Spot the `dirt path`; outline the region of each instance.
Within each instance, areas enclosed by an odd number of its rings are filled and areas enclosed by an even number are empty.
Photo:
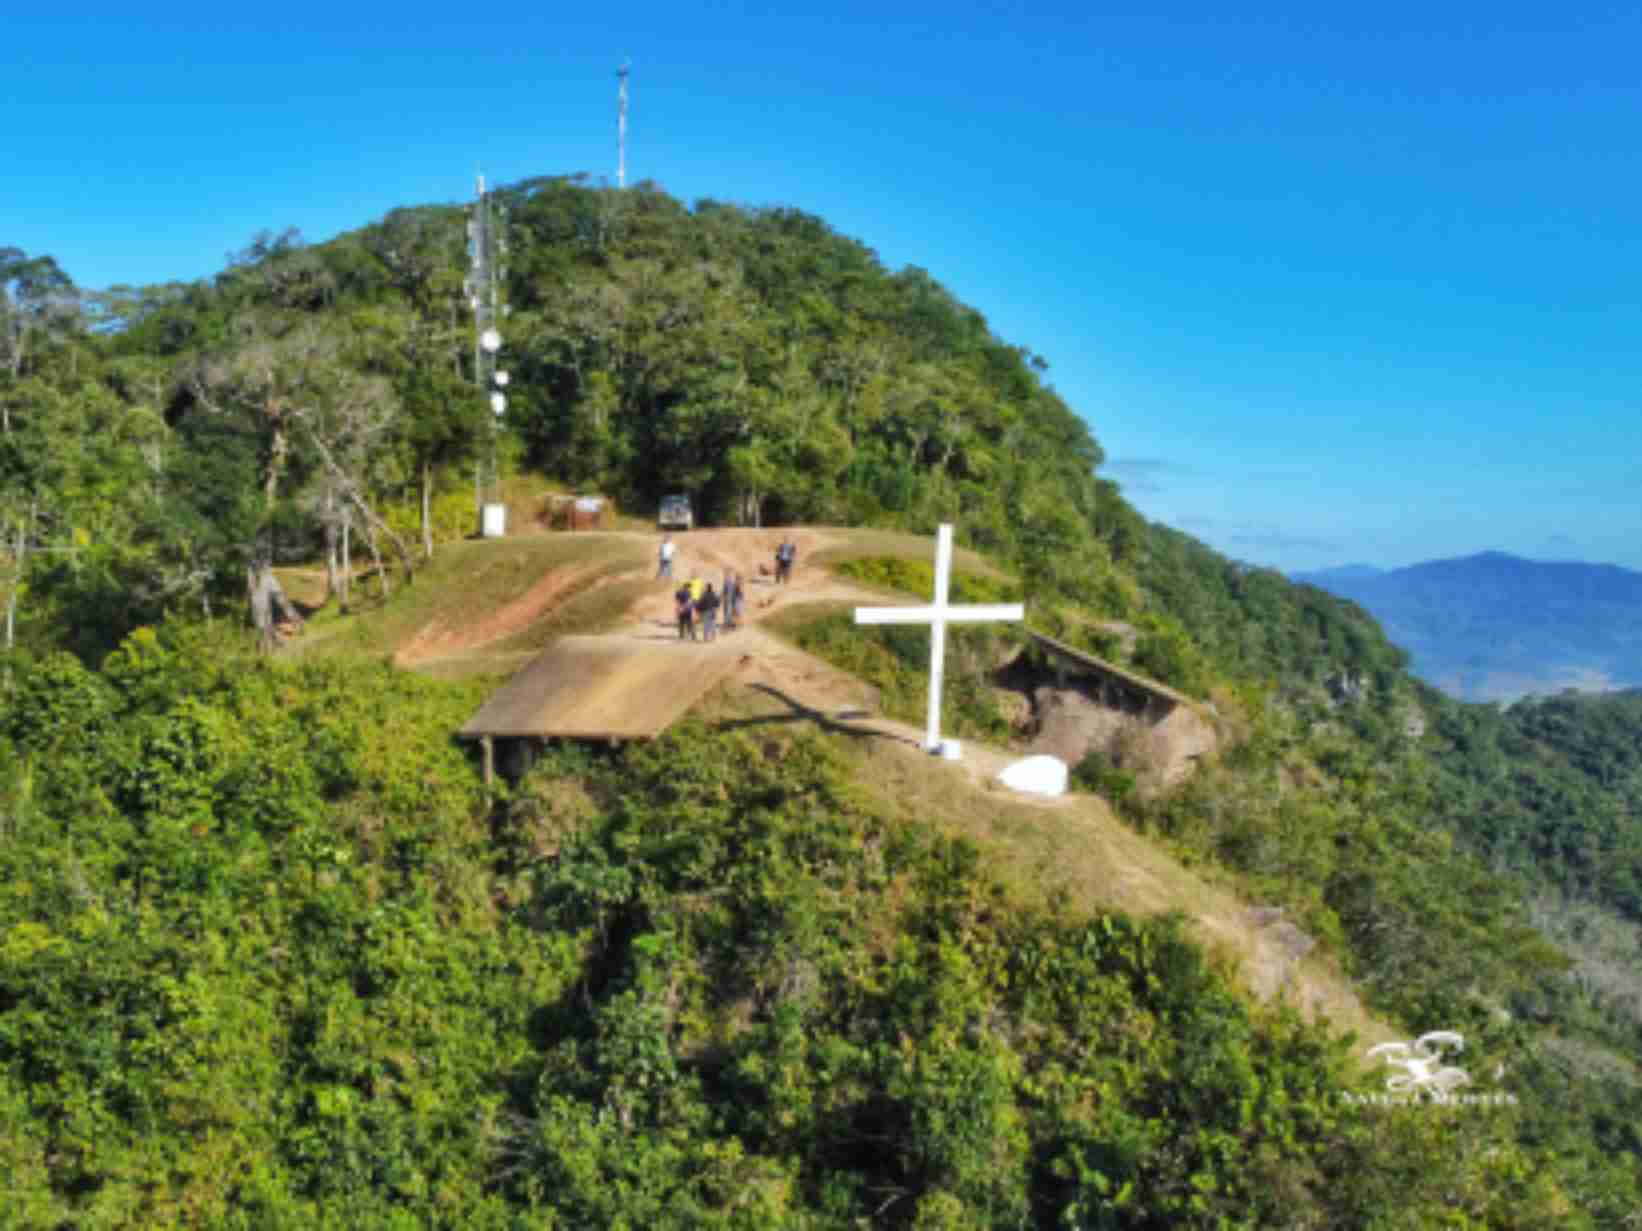
[[[747,623],[755,623],[768,613],[794,602],[829,601],[883,602],[882,596],[835,578],[832,574],[807,564],[819,552],[839,543],[824,531],[719,529],[695,531],[673,537],[678,550],[673,572],[674,586],[695,576],[721,590],[726,570],[735,569],[746,581]],[[788,536],[796,544],[796,562],[790,582],[778,585],[774,581],[775,548]],[[637,603],[632,614],[638,619],[671,619],[671,590]]]
[[[463,652],[476,650],[503,640],[538,620],[565,596],[578,588],[584,580],[600,571],[596,565],[587,564],[549,570],[524,595],[485,615],[474,623],[452,626],[439,620],[424,626],[394,657],[395,666],[413,667],[428,661],[446,659]]]
[[[628,627],[612,636],[677,638],[673,593],[679,584],[695,576],[721,590],[726,570],[734,569],[744,580],[746,600],[741,624],[736,630],[720,631],[711,649],[737,655],[734,679],[744,686],[762,688],[773,700],[794,710],[836,721],[845,714],[858,724],[877,712],[878,700],[875,689],[759,628],[761,623],[789,605],[816,602],[883,604],[884,596],[806,563],[840,541],[821,530],[697,530],[673,537],[678,550],[671,582],[658,581],[654,592],[645,595],[628,610]],[[902,740],[915,749],[921,745],[922,731],[874,716],[869,724],[886,738]],[[796,546],[796,563],[789,582],[777,584],[774,579],[775,548],[789,535]]]
[[[719,529],[696,531],[674,537],[678,550],[671,583],[658,579],[655,564],[612,570],[608,561],[592,560],[546,570],[522,595],[493,610],[473,613],[471,621],[450,616],[429,621],[395,652],[394,662],[401,667],[426,670],[459,666],[462,662],[492,658],[496,647],[528,629],[565,602],[611,585],[640,586],[645,590],[622,616],[623,628],[610,636],[638,637],[648,641],[676,636],[672,594],[680,582],[698,576],[720,592],[727,571],[733,569],[745,579],[746,604],[742,624],[753,625],[788,603],[814,601],[882,601],[882,596],[835,580],[828,572],[805,566],[808,558],[840,541],[823,531],[796,531]],[[641,545],[652,560],[661,540],[657,534],[615,531],[578,534],[577,539]],[[774,581],[774,552],[788,532],[797,546],[798,563],[790,583],[777,586]]]

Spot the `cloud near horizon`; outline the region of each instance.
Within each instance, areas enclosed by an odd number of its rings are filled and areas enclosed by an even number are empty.
[[[1135,457],[1129,458],[1107,459],[1102,468],[1108,477],[1116,481],[1126,490],[1154,494],[1164,490],[1164,485],[1160,480],[1171,475],[1189,475],[1194,473],[1193,467],[1158,457]]]
[[[1232,530],[1226,537],[1227,542],[1269,551],[1300,551],[1338,554],[1343,550],[1342,545],[1337,541],[1293,533],[1279,528],[1264,526],[1246,526]]]

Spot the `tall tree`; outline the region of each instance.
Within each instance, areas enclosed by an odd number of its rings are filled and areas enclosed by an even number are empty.
[[[363,234],[362,241],[409,307],[394,329],[394,345],[378,349],[378,368],[391,374],[404,411],[401,434],[419,479],[422,546],[425,559],[433,555],[432,498],[438,471],[465,461],[479,442],[484,426],[480,397],[464,373],[463,361],[472,335],[467,331],[464,234],[461,213],[455,209],[422,208],[396,210]]]
[[[41,336],[76,319],[79,306],[72,281],[49,256],[30,257],[17,247],[0,247],[0,380],[0,432],[9,433],[12,427],[10,389],[21,380]]]

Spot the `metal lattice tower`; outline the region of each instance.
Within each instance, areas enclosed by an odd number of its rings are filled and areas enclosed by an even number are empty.
[[[481,450],[476,468],[476,499],[481,508],[488,493],[495,495],[499,484],[496,450],[497,427],[495,422],[506,410],[506,398],[502,391],[510,380],[507,372],[498,368],[497,357],[503,341],[497,325],[508,309],[503,301],[506,271],[505,209],[492,204],[482,173],[477,176],[476,198],[468,222],[470,272],[465,287],[474,315],[474,378],[492,413],[490,417],[489,450]]]
[[[628,79],[630,71],[630,63],[625,61],[617,74],[619,80],[618,101],[618,188],[625,187],[626,146],[628,101]]]

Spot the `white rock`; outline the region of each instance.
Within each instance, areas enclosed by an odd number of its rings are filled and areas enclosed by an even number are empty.
[[[1047,755],[1037,755],[1015,762],[1004,769],[997,777],[1000,782],[1017,791],[1048,796],[1060,796],[1066,793],[1068,778],[1068,768],[1065,762],[1056,757]]]

